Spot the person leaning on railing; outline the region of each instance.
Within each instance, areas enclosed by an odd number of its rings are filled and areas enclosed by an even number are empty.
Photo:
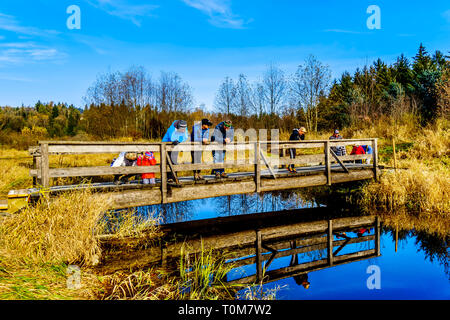
[[[210,132],[209,128],[213,123],[207,119],[202,119],[202,121],[194,124],[191,134],[191,142],[199,142],[204,145],[209,144]],[[202,161],[202,151],[191,151],[192,161],[193,164],[200,164]],[[194,170],[194,180],[196,181],[200,180],[204,180],[204,177],[200,175],[200,170]]]
[[[231,120],[223,121],[216,126],[211,138],[211,142],[216,142],[220,145],[224,145],[229,143],[233,141],[234,133],[234,129]],[[226,150],[212,150],[213,162],[216,163],[224,163],[225,156],[226,154]],[[221,178],[227,178],[227,174],[225,173],[225,169],[221,168],[219,169],[213,169],[212,172],[216,179]]]
[[[188,128],[186,120],[175,120],[168,129],[163,137],[162,142],[171,142],[175,145],[184,142],[188,140]],[[168,151],[169,157],[174,165],[178,165],[178,151]],[[174,177],[171,171],[167,175],[167,180],[174,180]]]

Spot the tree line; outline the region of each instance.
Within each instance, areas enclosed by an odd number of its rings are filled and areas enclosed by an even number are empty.
[[[34,107],[0,107],[0,144],[7,140],[7,131],[39,137],[58,138],[86,134],[99,139],[126,137],[150,139],[160,139],[174,119],[186,119],[190,125],[206,116],[215,124],[229,117],[236,128],[277,128],[285,132],[301,125],[312,131],[328,130],[372,123],[382,117],[398,118],[407,113],[415,115],[425,125],[440,116],[448,117],[450,102],[450,58],[440,51],[430,54],[421,43],[415,56],[409,59],[402,54],[390,66],[378,58],[373,64],[359,68],[352,74],[344,72],[339,79],[331,80],[331,69],[311,54],[297,68],[293,74],[289,74],[273,63],[269,64],[259,79],[250,82],[245,74],[240,74],[236,79],[226,76],[218,87],[212,112],[195,106],[191,87],[176,72],[161,72],[158,78],[154,78],[142,67],[133,66],[124,72],[117,71],[100,74],[88,89],[84,98],[85,105],[83,110],[61,103],[42,103],[38,101]]]

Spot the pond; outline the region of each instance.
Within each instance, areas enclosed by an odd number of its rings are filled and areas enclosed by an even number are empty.
[[[332,266],[323,265],[327,258],[326,233],[312,235],[294,234],[284,240],[285,244],[283,248],[281,242],[269,246],[279,246],[278,254],[271,258],[266,254],[261,265],[265,273],[273,275],[271,281],[262,284],[263,290],[276,290],[276,300],[339,299],[347,300],[362,299],[450,299],[449,242],[449,238],[414,230],[395,230],[381,223],[378,235],[376,225],[367,226],[362,236],[360,227],[342,227],[339,233],[334,234],[336,258],[341,256],[342,264],[338,263]],[[327,210],[326,219],[335,219],[336,223],[342,220],[360,219],[361,214],[336,201],[325,203],[310,196],[303,191],[285,191],[272,193],[239,195],[198,200],[162,205],[135,208],[140,215],[160,216],[162,225],[174,225],[186,222],[215,221],[211,219],[244,215],[251,217],[258,214],[279,212],[280,216],[292,213],[299,215],[298,209],[308,208],[308,223],[324,219],[323,210]],[[257,273],[256,255],[247,252],[238,262],[248,261],[250,263],[241,263],[228,274],[227,281],[231,281]],[[301,250],[297,244],[303,242],[315,243],[315,250]],[[300,264],[312,266],[298,272],[295,266]],[[374,254],[379,239],[379,254]],[[296,250],[300,253],[290,254],[287,250]],[[345,261],[345,255],[355,257]],[[314,210],[317,210],[317,219],[314,218]],[[290,221],[286,225],[298,223]],[[240,297],[246,293],[241,290]],[[278,224],[276,228],[285,227]],[[335,201],[337,197],[330,196]]]

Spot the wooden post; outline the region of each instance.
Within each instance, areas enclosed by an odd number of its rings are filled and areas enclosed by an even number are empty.
[[[327,237],[328,243],[327,247],[328,263],[331,266],[333,266],[333,225],[332,220],[328,220],[328,232]]]
[[[257,282],[261,282],[263,277],[262,266],[262,235],[260,230],[256,230],[256,276]]]
[[[375,234],[375,247],[376,245],[375,251],[377,256],[379,256],[381,255],[380,244],[380,238],[381,228],[380,219],[377,215],[376,218],[376,220],[375,225],[376,223]]]
[[[260,150],[261,150],[260,146],[260,142],[256,142],[254,143],[255,161],[255,178],[256,192],[258,192],[258,194],[261,190],[261,173],[260,154]]]
[[[161,182],[161,203],[164,203],[163,204],[167,202],[167,166],[166,149],[166,145],[163,143],[161,143],[160,148],[160,162]]]
[[[36,172],[36,176],[33,177],[33,187],[36,187],[42,184],[41,173],[41,158],[40,154],[38,155],[34,154],[36,155],[33,155],[33,170],[34,168]]]
[[[375,137],[372,142],[373,161],[374,175],[376,181],[378,181],[378,153],[377,144],[377,140]]]
[[[327,179],[327,184],[330,185],[332,184],[331,177],[331,168],[330,149],[330,145],[329,141],[325,141],[324,144],[325,162],[325,167]]]
[[[40,170],[41,168],[41,183],[44,188],[48,188],[50,186],[49,167],[49,148],[48,143],[44,143],[40,145],[41,161]]]

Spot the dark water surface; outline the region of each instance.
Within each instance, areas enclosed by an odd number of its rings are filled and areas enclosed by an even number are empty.
[[[276,300],[336,299],[450,299],[450,289],[449,250],[448,252],[449,236],[445,239],[425,233],[412,230],[399,232],[396,252],[395,247],[395,230],[382,226],[380,234],[380,256],[314,271],[307,272],[308,290],[301,283],[301,278],[305,278],[305,274],[290,277],[262,285],[265,290],[277,289]],[[318,201],[307,200],[297,192],[279,192],[275,193],[240,195],[198,200],[172,204],[135,208],[142,215],[160,215],[162,224],[264,212],[289,210],[301,208],[317,208],[325,206]],[[229,274],[229,280],[256,273],[256,264],[250,264],[234,270]],[[297,255],[297,263],[303,263],[326,257],[326,252],[318,250],[314,253],[301,253]],[[273,260],[267,271],[290,266],[295,256],[287,256]],[[373,249],[374,243],[364,242],[349,245],[343,248],[342,253]],[[356,236],[355,232],[349,231],[347,236]],[[374,282],[375,276],[379,276],[379,282]],[[369,234],[374,234],[374,229],[370,229]],[[376,284],[380,286],[372,288]]]

